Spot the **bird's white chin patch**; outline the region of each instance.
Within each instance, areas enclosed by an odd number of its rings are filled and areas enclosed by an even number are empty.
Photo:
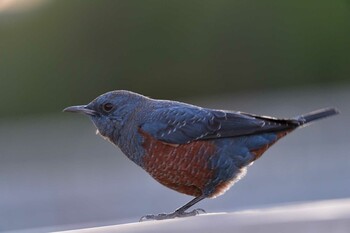
[[[98,135],[102,137],[104,139],[112,143],[114,143],[106,136],[102,135],[98,129],[96,131],[96,135]]]

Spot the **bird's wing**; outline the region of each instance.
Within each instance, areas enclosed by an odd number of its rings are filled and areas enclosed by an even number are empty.
[[[173,144],[183,144],[197,140],[201,140],[249,135],[266,132],[281,131],[297,127],[293,120],[281,120],[269,117],[257,116],[245,113],[200,108],[184,105],[156,109],[153,113],[151,117],[140,126],[142,130],[159,140]]]

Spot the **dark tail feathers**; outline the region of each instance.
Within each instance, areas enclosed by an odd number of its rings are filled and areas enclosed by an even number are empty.
[[[335,115],[339,114],[339,112],[337,109],[333,108],[326,108],[318,110],[302,115],[295,118],[294,119],[298,121],[300,125],[303,125],[311,122],[317,120],[321,119]]]

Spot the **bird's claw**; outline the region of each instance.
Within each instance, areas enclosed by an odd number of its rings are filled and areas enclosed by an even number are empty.
[[[195,209],[191,212],[195,211],[196,213],[196,215],[202,214],[206,214],[206,211],[204,209],[200,208],[196,209]]]
[[[146,215],[140,218],[139,222],[145,221],[160,220],[169,219],[186,217],[195,216],[201,214],[205,214],[206,212],[205,210],[201,209],[195,209],[189,212],[184,212],[176,211],[172,213],[166,214],[168,213],[163,213],[156,215]]]

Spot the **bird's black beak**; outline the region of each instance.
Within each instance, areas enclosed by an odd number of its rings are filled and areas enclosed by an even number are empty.
[[[87,115],[96,116],[97,114],[97,112],[91,109],[87,108],[87,106],[85,105],[81,105],[77,106],[71,106],[64,109],[63,112],[67,112],[80,113]]]

